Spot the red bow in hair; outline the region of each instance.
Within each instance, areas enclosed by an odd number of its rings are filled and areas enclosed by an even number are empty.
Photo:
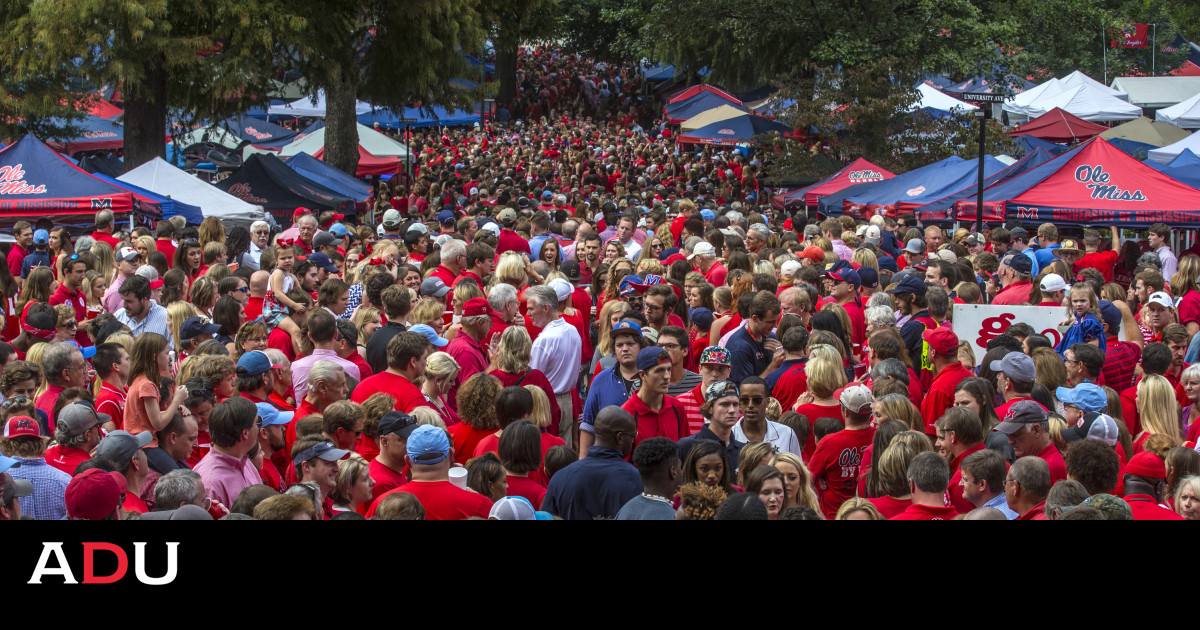
[[[383,259],[379,257],[373,257],[368,260],[368,264],[372,266],[386,266],[387,262]]]
[[[276,242],[277,245],[283,247],[288,247],[294,245],[297,241],[294,239],[277,239]]]
[[[369,257],[372,252],[373,248],[373,244],[368,242],[367,244],[366,242],[364,247],[365,251],[364,255]]]

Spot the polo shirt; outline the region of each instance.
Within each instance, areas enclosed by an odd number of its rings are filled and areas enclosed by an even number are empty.
[[[277,327],[271,330],[268,336],[267,344],[269,348],[276,349],[283,353],[290,361],[294,360],[296,356],[291,337],[284,329]]]
[[[1101,272],[1104,277],[1106,283],[1114,282],[1114,268],[1119,258],[1119,253],[1114,250],[1099,252],[1090,252],[1081,257],[1075,264],[1076,270],[1081,270],[1087,268],[1094,268]]]
[[[730,353],[732,367],[729,380],[740,382],[746,378],[759,375],[769,366],[772,357],[765,347],[765,341],[771,334],[761,339],[755,339],[746,326],[742,326],[732,334],[726,346]]]
[[[383,495],[409,482],[402,472],[392,469],[375,458],[368,464],[368,473],[373,482],[371,504]]]
[[[465,279],[469,279],[475,281],[482,289],[485,285],[481,278],[476,274],[470,271],[464,270],[460,275],[453,279],[453,282],[449,285],[452,287],[456,285],[461,281]]]
[[[439,481],[411,481],[389,492],[383,494],[373,501],[366,514],[368,519],[373,517],[383,498],[397,492],[404,492],[415,495],[425,510],[425,520],[461,520],[473,517],[488,518],[493,502],[481,494],[457,487],[448,480]]]
[[[420,389],[405,377],[388,371],[384,371],[373,375],[360,382],[351,396],[352,401],[360,404],[372,395],[381,392],[389,394],[396,399],[395,410],[409,413],[417,407],[430,406]]]
[[[1029,520],[1049,520],[1044,513],[1045,507],[1045,501],[1039,503],[1016,519],[1020,521]]]
[[[991,303],[994,305],[1025,305],[1029,303],[1030,293],[1032,286],[1031,282],[1027,281],[1019,281],[1010,284],[998,293]]]
[[[47,464],[69,475],[73,476],[78,465],[91,459],[88,452],[75,447],[67,447],[56,444],[45,451],[44,458]]]
[[[582,343],[578,330],[561,317],[550,322],[532,344],[530,367],[541,370],[554,388],[554,394],[564,394],[576,389],[582,355]]]
[[[666,437],[676,442],[682,438],[689,435],[686,413],[682,406],[672,397],[664,394],[661,408],[657,412],[652,409],[637,395],[633,395],[622,405],[622,409],[630,413],[633,417],[637,427],[637,434],[635,440],[635,447],[646,439],[656,437]]]
[[[118,387],[101,380],[100,390],[96,398],[95,409],[97,413],[109,414],[117,429],[122,429],[123,425],[127,391],[123,388]]]
[[[6,259],[11,275],[15,277],[25,277],[22,274],[22,267],[25,257],[29,255],[29,252],[15,242],[8,254]]]
[[[959,484],[962,477],[961,462],[968,456],[974,453],[986,449],[986,444],[982,442],[970,448],[958,456],[953,458],[950,462],[951,477],[947,489],[951,505],[955,507],[958,511],[965,513],[974,508],[973,504],[963,498],[963,488]]]
[[[719,262],[715,262],[708,271],[703,272],[707,282],[715,287],[724,286],[727,278],[728,272],[727,268]]]
[[[366,361],[375,375],[388,370],[387,353],[387,346],[393,337],[401,332],[405,332],[407,328],[400,322],[390,321],[375,331],[371,336],[366,345]]]
[[[601,371],[592,381],[584,404],[580,429],[590,433],[594,433],[594,420],[599,411],[605,407],[612,406],[623,406],[630,398],[637,385],[637,380],[627,381],[619,373],[620,365]]]
[[[921,414],[925,422],[925,432],[932,435],[936,433],[934,424],[954,403],[955,387],[965,379],[974,375],[958,361],[953,361],[935,375],[928,391],[920,407]]]
[[[953,520],[960,513],[952,506],[941,507],[939,508],[915,503],[910,505],[903,511],[887,520]]]
[[[118,273],[107,288],[102,297],[102,303],[106,311],[110,313],[114,313],[122,308],[123,301],[121,296],[118,292],[120,288],[128,277]]]
[[[768,374],[765,378],[767,382],[767,389],[773,398],[780,400],[778,396],[776,396],[775,388],[782,376],[796,366],[800,366],[800,371],[803,372],[804,366],[807,362],[807,358],[803,357],[798,359],[785,359],[780,366],[780,367]],[[786,409],[790,407],[789,405],[783,407]],[[780,405],[785,404],[781,400]],[[795,395],[798,396],[800,392]],[[794,397],[792,401],[794,404]]]
[[[46,391],[35,400],[35,408],[46,414],[48,421],[48,428],[52,436],[56,425],[56,420],[53,409],[58,396],[64,391],[63,387],[51,384],[47,386]]]
[[[485,350],[481,343],[473,338],[465,331],[460,331],[445,348],[445,352],[455,359],[460,368],[454,386],[450,391],[448,397],[448,405],[457,413],[457,390],[472,376],[477,373],[484,372],[488,366],[488,361]]]
[[[361,379],[367,378],[373,374],[373,371],[356,348],[351,354],[344,358],[354,364],[359,370]]]
[[[883,497],[869,498],[868,501],[873,504],[885,520],[890,520],[906,511],[908,507],[912,504],[911,499],[898,499],[888,496],[881,496]]]
[[[249,486],[263,483],[261,476],[251,460],[247,457],[235,458],[214,448],[192,469],[202,477],[209,498],[218,501],[227,506],[231,506],[242,490]]]
[[[790,410],[796,401],[807,389],[805,369],[807,358],[792,360],[785,360],[781,367],[767,377],[770,395],[779,402],[782,409]],[[775,376],[774,382],[770,379]]]
[[[174,256],[176,247],[171,239],[155,239],[156,251],[163,253],[166,257],[168,268],[172,267],[174,263]]]
[[[832,519],[843,502],[854,495],[860,467],[865,449],[872,444],[875,427],[854,430],[846,429],[826,436],[818,443],[807,465],[820,501],[821,508],[827,519]]]
[[[106,243],[115,250],[118,248],[120,241],[114,237],[111,233],[97,230],[90,234],[92,238],[97,241],[101,241]]]
[[[31,253],[27,254],[22,260],[19,272],[19,277],[26,278],[32,269],[38,267],[47,267],[51,266],[50,256],[48,251],[42,250],[36,250]]]
[[[1064,459],[1056,446],[1051,442],[1040,452],[1037,455],[1048,462],[1051,478],[1051,485],[1067,478],[1067,474]]]
[[[305,398],[308,388],[307,378],[312,367],[318,360],[327,360],[337,364],[343,368],[346,378],[352,378],[358,381],[363,381],[361,374],[357,366],[352,362],[339,356],[335,351],[326,349],[314,349],[311,354],[293,361],[291,366],[292,372],[292,385],[297,399]]]
[[[623,459],[622,455],[614,449],[593,445],[584,459],[574,462],[557,472],[551,480],[542,504],[542,509],[567,520],[578,520],[613,519],[628,501],[642,493],[643,487],[640,475],[634,467]]]
[[[455,281],[456,275],[443,265],[439,265],[433,272],[431,272],[429,277],[435,277],[441,279],[448,287],[452,287]]]
[[[497,257],[508,251],[513,251],[526,254],[531,255],[529,243],[519,235],[512,229],[507,228],[502,228],[498,238],[496,250]]]
[[[1151,496],[1142,494],[1131,494],[1123,497],[1130,507],[1135,521],[1144,520],[1186,520],[1173,511],[1160,505]]]

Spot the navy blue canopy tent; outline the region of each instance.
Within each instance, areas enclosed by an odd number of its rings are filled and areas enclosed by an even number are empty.
[[[250,115],[245,114],[224,120],[217,124],[217,127],[226,129],[231,133],[245,141],[256,145],[264,143],[288,143],[296,136],[298,132]]]
[[[74,137],[59,141],[49,141],[48,145],[64,153],[69,154],[86,151],[110,151],[123,147],[123,125],[114,121],[87,114],[83,119],[71,122],[59,118],[57,124],[74,126],[80,128],[80,133]]]
[[[98,172],[92,175],[101,180],[128,191],[145,197],[160,204],[162,208],[162,217],[166,219],[176,216],[183,216],[190,225],[199,225],[204,218],[200,207],[185,203],[109,176]]]
[[[1022,134],[1014,138],[1018,146],[1025,150],[1025,152],[1031,152],[1040,148],[1055,156],[1063,154],[1071,149],[1066,146],[1041,139],[1029,134]]]
[[[775,132],[783,133],[790,132],[791,128],[786,125],[761,116],[749,113],[712,123],[678,136],[677,141],[703,144],[728,145],[750,140],[755,136],[766,133]]]
[[[1163,164],[1150,160],[1143,162],[1148,166],[1163,173],[1176,180],[1196,188],[1200,189],[1200,158],[1189,149],[1185,150],[1168,164]]]
[[[915,214],[921,222],[948,222],[954,220],[952,209],[957,201],[970,198],[978,194],[977,181],[967,187],[920,207],[915,210]],[[1039,148],[990,176],[985,176],[984,183],[985,189],[1019,175],[1046,162],[1051,160],[1055,157],[1046,151]]]
[[[436,106],[427,111],[423,108],[405,108],[398,113],[382,109],[376,109],[357,116],[358,123],[371,127],[377,125],[382,128],[394,129],[404,127],[461,126],[470,125],[480,122],[480,115],[476,112],[457,110],[452,112],[443,107]],[[403,120],[411,120],[414,122],[400,122]]]
[[[286,159],[284,163],[301,175],[349,198],[359,201],[364,201],[369,199],[371,195],[371,190],[368,184],[349,175],[339,169],[313,157],[306,153],[302,152]]]
[[[833,195],[822,198],[819,203],[819,212],[826,216],[838,216],[844,213],[853,216],[865,218],[881,212],[893,217],[965,187],[977,174],[978,160],[964,160],[955,155],[945,159],[886,180],[853,186]],[[985,156],[984,169],[986,177],[1003,169],[1005,165],[991,156]]]
[[[691,98],[667,106],[665,110],[668,120],[671,124],[677,124],[705,111],[724,105],[728,105],[746,112],[744,105],[726,98],[713,92],[705,91]]]
[[[1127,154],[1139,160],[1145,161],[1148,157],[1148,152],[1161,147],[1151,144],[1139,142],[1125,138],[1108,138],[1108,142]]]
[[[252,154],[241,167],[227,178],[215,184],[218,188],[249,203],[261,206],[272,214],[282,224],[290,224],[294,210],[298,207],[307,207],[317,211],[330,210],[351,216],[355,214],[354,200],[313,181],[291,169],[273,154]]]
[[[111,177],[118,177],[124,173],[125,169],[123,161],[117,157],[110,154],[108,155],[88,155],[83,157],[78,161],[78,165],[83,169],[90,173],[102,173]]]

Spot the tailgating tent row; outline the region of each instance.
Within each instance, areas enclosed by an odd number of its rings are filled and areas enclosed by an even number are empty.
[[[93,173],[94,177],[135,194],[140,195],[157,203],[161,206],[163,219],[167,219],[177,216],[183,216],[188,224],[199,225],[205,218],[200,207],[189,204],[173,198],[166,194],[161,194],[101,173]]]
[[[759,135],[773,132],[786,133],[792,130],[786,125],[755,114],[742,113],[738,116],[712,123],[678,136],[677,140],[682,143],[691,143],[717,145],[731,145],[748,141]]]
[[[203,217],[216,216],[228,227],[245,226],[264,217],[262,207],[249,203],[227,193],[170,164],[161,158],[155,158],[117,178],[122,182],[138,186],[161,195],[168,195],[172,198],[199,207]]]
[[[47,142],[51,147],[68,154],[86,151],[110,151],[123,147],[123,125],[114,121],[92,115],[88,115],[79,120],[70,122],[59,119],[58,124],[74,126],[80,128],[80,132],[75,136],[64,140]]]
[[[956,155],[934,163],[884,180],[854,185],[819,200],[818,212],[825,216],[838,216],[843,214],[864,218],[881,213],[894,217],[931,202],[963,188],[978,174],[978,160],[964,160]],[[984,157],[985,176],[989,176],[1007,166],[990,155]]]
[[[371,187],[365,182],[350,176],[339,169],[315,158],[306,153],[300,153],[285,159],[285,164],[301,175],[311,180],[358,202],[369,200],[371,196]]]
[[[1076,142],[1088,139],[1107,131],[1107,127],[1083,120],[1066,111],[1056,108],[1030,121],[1015,127],[1008,132],[1010,136],[1015,137],[1026,134],[1051,142]]]
[[[269,116],[294,117],[314,117],[321,118],[325,117],[327,107],[326,96],[324,90],[319,90],[315,97],[304,97],[284,104],[272,105],[267,109]],[[355,107],[356,116],[369,112],[372,108],[371,104],[356,100]]]
[[[129,220],[133,214],[145,220],[160,220],[163,216],[161,206],[150,199],[100,180],[75,165],[30,134],[0,151],[0,224],[9,227],[19,220],[32,220],[49,217],[57,223],[82,225],[94,223],[96,212],[103,209],[112,210],[119,220]]]
[[[1111,121],[1135,119],[1142,114],[1141,108],[1122,100],[1125,95],[1088,77],[1078,70],[1060,79],[1053,79],[1018,94],[1003,104],[1002,108],[1016,118],[1035,118],[1057,108],[1089,121]]]
[[[401,112],[397,113],[381,109],[375,109],[357,116],[358,123],[368,126],[377,126],[382,128],[393,129],[407,127],[461,126],[479,123],[481,119],[480,114],[472,111],[454,110],[448,110],[444,107],[436,106],[427,111],[423,108],[404,108]]]
[[[969,198],[978,193],[978,183],[977,181],[951,194],[916,209],[914,213],[921,222],[937,222],[944,223],[954,219],[952,210],[958,201]],[[1055,155],[1041,148],[1037,148],[1027,153],[1019,160],[991,175],[984,178],[984,185],[985,189],[1012,178],[1053,159]]]
[[[1200,92],[1196,95],[1173,106],[1162,109],[1155,113],[1158,121],[1174,125],[1182,128],[1195,129],[1200,128]]]
[[[1200,191],[1176,180],[1127,155],[1103,139],[1095,138],[1052,160],[984,191],[984,220],[1002,221],[1011,216],[1033,224],[1045,222],[1078,225],[1123,225],[1133,228],[1143,228],[1158,221],[1177,227],[1200,227]],[[975,199],[965,199],[955,204],[958,219],[974,221],[976,216]]]
[[[1161,163],[1167,164],[1183,153],[1184,150],[1189,150],[1200,155],[1200,134],[1194,133],[1179,141],[1161,148],[1155,149],[1148,152],[1148,159]]]
[[[356,177],[393,174],[401,171],[409,154],[407,148],[404,144],[362,124],[357,124],[359,143],[358,149],[360,157]],[[297,140],[278,149],[248,145],[243,150],[243,157],[248,160],[251,155],[257,153],[277,153],[281,158],[306,153],[320,160],[324,157],[325,129],[323,125],[305,134]]]
[[[330,210],[353,216],[355,212],[355,201],[301,175],[290,168],[274,154],[251,154],[239,169],[217,184],[217,188],[251,204],[257,205],[270,212],[283,225],[291,224],[293,212],[297,207],[305,207],[319,211]]]

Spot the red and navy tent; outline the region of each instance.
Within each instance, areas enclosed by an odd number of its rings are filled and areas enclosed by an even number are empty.
[[[928,166],[877,183],[867,190],[848,195],[842,199],[840,212],[826,211],[828,196],[820,202],[822,212],[830,216],[844,213],[854,217],[865,218],[878,214],[896,217],[965,187],[978,176],[978,159],[966,160],[953,156]],[[985,177],[1001,171],[1006,165],[989,155],[984,157],[984,167]]]
[[[294,210],[298,207],[305,207],[319,211],[330,210],[353,216],[355,212],[355,201],[348,198],[299,174],[273,154],[253,154],[240,168],[227,178],[216,184],[218,188],[251,204],[258,205],[271,212],[282,223],[290,223]]]
[[[119,220],[129,218],[131,213],[148,220],[158,220],[162,218],[161,206],[148,199],[100,180],[75,165],[33,136],[29,135],[0,151],[0,225],[10,226],[19,220],[34,220],[45,217],[62,224],[85,224],[94,222],[96,212],[103,209],[112,210]]]
[[[1049,162],[984,191],[984,219],[1002,220],[1009,216],[1027,222],[1084,225],[1119,225],[1141,229],[1158,221],[1174,227],[1200,227],[1200,191],[1146,165],[1100,138],[1095,138]],[[959,219],[975,219],[975,202],[964,200],[956,204]]]
[[[698,114],[723,105],[728,105],[743,111],[747,111],[743,103],[735,98],[726,94],[709,91],[704,91],[688,99],[669,104],[664,108],[669,124],[678,124]]]
[[[784,207],[805,206],[816,206],[821,197],[834,193],[854,185],[875,182],[893,178],[895,174],[874,164],[863,158],[858,158],[845,167],[823,180],[804,188],[789,193],[783,198]]]
[[[47,142],[50,146],[66,154],[71,154],[86,151],[109,151],[122,148],[124,142],[123,133],[123,125],[114,121],[92,115],[88,115],[79,120],[71,122],[61,121],[61,124],[79,127],[81,131],[78,135],[64,140]]]
[[[718,121],[678,136],[677,141],[683,143],[691,143],[717,145],[731,145],[748,141],[761,134],[773,132],[784,133],[792,130],[787,125],[756,115],[748,113],[724,120]]]
[[[971,198],[978,194],[977,181],[971,185],[916,209],[914,213],[921,222],[948,222],[954,219],[952,210],[958,201]],[[1022,158],[990,176],[985,176],[984,183],[985,190],[990,187],[1015,177],[1055,158],[1055,156],[1043,149],[1039,148],[1022,157]]]
[[[671,95],[667,102],[668,105],[679,103],[688,100],[705,93],[709,93],[717,95],[727,100],[739,104],[743,103],[731,94],[711,85],[702,84],[689,87]]]

